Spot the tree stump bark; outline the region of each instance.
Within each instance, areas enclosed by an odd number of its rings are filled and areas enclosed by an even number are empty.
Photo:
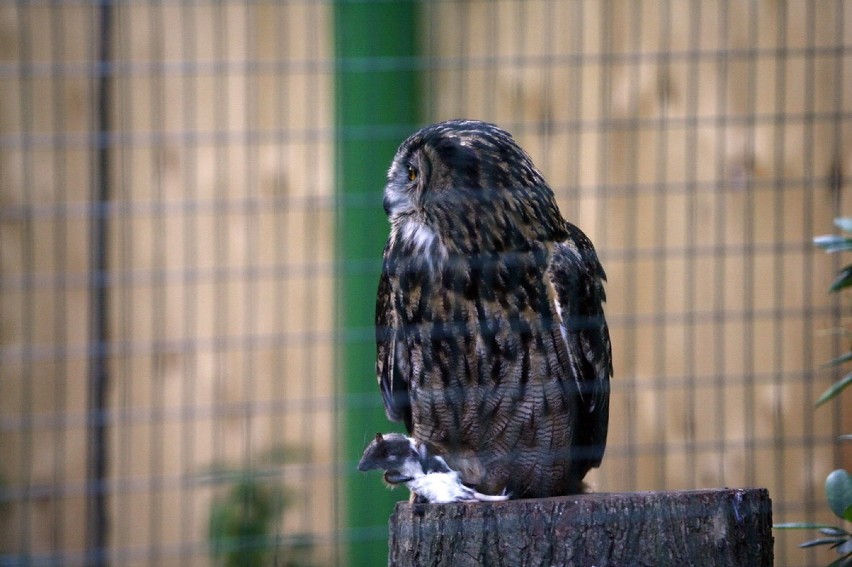
[[[772,566],[773,549],[771,500],[766,489],[721,489],[692,491],[596,494],[491,503],[415,504],[398,502],[390,519],[389,564],[394,567],[421,566],[642,566],[688,565],[727,566]]]

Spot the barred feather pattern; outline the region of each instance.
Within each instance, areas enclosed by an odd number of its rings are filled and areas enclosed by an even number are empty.
[[[605,275],[590,241],[579,229],[562,219],[550,188],[527,155],[506,132],[488,123],[459,120],[436,124],[419,131],[402,144],[389,171],[384,201],[392,229],[385,250],[376,309],[377,373],[388,418],[404,422],[411,436],[445,458],[466,484],[485,494],[511,493],[515,497],[542,497],[580,492],[586,471],[600,465],[606,442],[611,361],[609,336],[603,312]]]

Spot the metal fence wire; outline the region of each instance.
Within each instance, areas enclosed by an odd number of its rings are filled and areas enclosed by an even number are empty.
[[[385,224],[380,187],[395,146],[418,125],[454,117],[487,119],[511,131],[549,180],[564,215],[592,237],[609,277],[607,310],[615,363],[608,454],[590,480],[598,492],[762,485],[770,490],[775,521],[832,521],[821,487],[829,470],[852,465],[850,449],[836,439],[852,430],[848,396],[816,410],[814,400],[839,374],[821,365],[849,347],[842,301],[826,292],[842,260],[814,249],[812,236],[832,232],[834,217],[852,214],[846,194],[852,154],[852,9],[847,2],[445,0],[418,2],[3,0],[0,11],[0,565],[373,565],[385,562],[386,518],[403,491],[387,493],[377,476],[357,475],[353,461],[376,430],[400,429],[386,422],[372,369],[372,313]],[[796,548],[810,533],[776,532],[776,565],[829,563],[832,553]],[[404,21],[362,19],[375,7]],[[364,51],[346,51],[347,40],[360,32]],[[354,100],[350,75],[366,80]]]

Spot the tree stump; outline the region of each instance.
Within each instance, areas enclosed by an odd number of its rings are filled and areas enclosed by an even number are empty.
[[[394,567],[419,566],[606,566],[682,566],[686,565],[769,566],[773,565],[773,549],[771,500],[766,489],[720,489],[694,491],[590,494],[541,499],[485,503],[423,504],[398,503],[390,519],[389,564]]]

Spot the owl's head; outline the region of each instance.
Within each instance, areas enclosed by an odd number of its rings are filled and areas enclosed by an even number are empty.
[[[515,249],[528,240],[559,240],[565,237],[564,222],[555,203],[552,192],[526,152],[518,145],[509,133],[490,123],[472,120],[452,120],[427,126],[406,139],[399,148],[388,172],[388,179],[384,192],[384,207],[392,225],[392,238],[407,239],[418,249],[428,249],[438,240],[449,252],[473,253],[488,249]]]

